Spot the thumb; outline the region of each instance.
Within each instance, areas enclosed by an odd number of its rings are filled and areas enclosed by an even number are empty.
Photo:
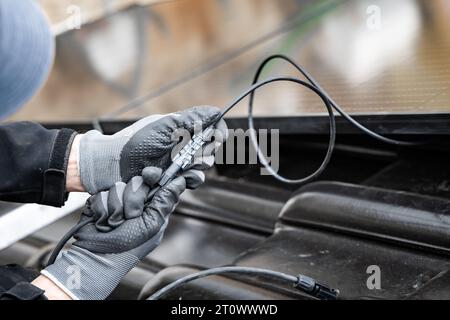
[[[179,201],[181,194],[185,191],[186,187],[186,181],[183,176],[179,176],[173,180],[165,186],[160,188],[156,193],[150,203],[148,208],[154,209],[151,211],[156,211],[163,219],[170,214],[175,208]]]
[[[125,219],[132,219],[141,216],[143,212],[145,203],[149,189],[149,185],[145,184],[143,178],[140,176],[135,176],[128,182],[125,188],[123,199],[124,213]]]

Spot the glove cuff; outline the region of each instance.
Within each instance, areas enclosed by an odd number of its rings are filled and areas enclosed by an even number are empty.
[[[121,181],[120,168],[120,154],[127,139],[124,137],[119,137],[102,135],[99,131],[92,130],[83,135],[80,141],[79,162],[80,178],[84,188],[90,194],[94,194],[109,189],[117,182]]]
[[[74,299],[85,300],[104,300],[109,296],[127,273],[139,263],[139,259],[133,255],[126,252],[118,254],[95,254],[73,245],[70,250],[64,252],[58,260],[41,272],[45,276],[51,280],[66,293]]]

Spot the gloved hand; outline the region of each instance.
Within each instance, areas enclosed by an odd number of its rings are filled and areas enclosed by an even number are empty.
[[[194,188],[202,183],[197,176],[186,172],[161,188],[153,187],[159,179],[162,173],[161,168],[149,167],[142,170],[142,176],[133,177],[128,184],[119,181],[108,191],[102,192],[89,198],[85,209],[82,215],[81,221],[93,218],[95,222],[85,226],[74,236],[76,240],[70,249],[59,257],[54,263],[43,270],[42,274],[50,279],[65,292],[74,299],[92,299],[99,300],[107,298],[125,275],[144,257],[159,245],[168,222],[168,217],[178,203],[180,196],[186,187]],[[79,274],[79,280],[74,278]]]
[[[195,107],[182,112],[165,115],[152,115],[141,120],[111,136],[105,135],[95,130],[90,131],[83,135],[80,141],[79,167],[81,182],[85,190],[91,194],[111,188],[118,181],[128,182],[133,176],[138,176],[144,167],[151,166],[157,167],[165,170],[171,163],[171,152],[178,141],[174,141],[172,134],[178,129],[186,129],[192,136],[194,132],[194,127],[200,125],[205,128],[214,122],[220,112],[216,107]],[[212,165],[214,161],[207,155],[201,155],[196,160],[197,164],[203,164],[203,169]],[[222,119],[216,127],[224,138],[227,134],[227,128],[225,123]],[[212,146],[205,146],[204,150],[210,150]]]

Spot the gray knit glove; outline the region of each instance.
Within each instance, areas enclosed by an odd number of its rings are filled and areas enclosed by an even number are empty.
[[[127,184],[120,182],[116,183],[109,191],[102,192],[89,198],[80,221],[94,217],[94,222],[83,227],[75,236],[76,241],[69,250],[61,255],[54,263],[43,270],[42,274],[49,278],[72,298],[77,299],[90,299],[99,300],[107,298],[125,275],[143,258],[159,245],[168,222],[168,217],[178,203],[180,195],[187,187],[194,188],[201,184],[196,175],[183,174],[161,188],[156,187],[152,189],[162,174],[162,170],[154,167],[144,168],[142,176],[136,176]]]
[[[133,177],[139,175],[144,168],[150,166],[166,169],[171,163],[171,154],[178,141],[174,133],[183,129],[192,136],[196,129],[209,126],[218,117],[220,110],[214,107],[195,107],[182,112],[166,115],[152,115],[141,120],[111,136],[101,134],[99,131],[93,130],[84,134],[80,141],[80,151],[79,164],[81,181],[86,191],[92,194],[109,189],[117,182],[127,182]],[[226,135],[226,126],[223,119],[217,127],[225,138]],[[203,159],[196,159],[196,163],[204,162],[211,166],[211,160],[207,157]],[[209,150],[211,146],[205,146],[205,150]]]

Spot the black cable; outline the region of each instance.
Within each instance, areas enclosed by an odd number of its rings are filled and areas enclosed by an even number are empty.
[[[304,184],[310,182],[319,176],[326,168],[331,158],[334,149],[336,137],[336,127],[335,118],[330,101],[324,93],[318,88],[313,85],[299,79],[290,77],[277,77],[275,78],[271,78],[254,84],[223,110],[217,121],[224,117],[227,113],[246,97],[250,96],[249,112],[252,108],[252,100],[256,90],[271,83],[284,81],[296,83],[314,92],[321,98],[325,105],[329,115],[330,127],[330,138],[328,148],[324,160],[318,169],[310,175],[304,178],[294,180],[285,178],[281,176],[273,170],[258,146],[256,135],[253,123],[253,116],[250,111],[248,117],[249,121],[250,137],[262,165],[279,181],[290,184]]]
[[[330,160],[334,149],[336,136],[336,127],[334,114],[332,108],[333,108],[355,127],[371,137],[383,142],[400,146],[417,146],[425,142],[416,142],[402,141],[388,138],[374,132],[360,124],[344,111],[328,94],[310,74],[290,58],[280,54],[275,54],[265,59],[258,68],[254,78],[252,87],[239,97],[222,112],[219,118],[220,120],[228,112],[247,96],[249,96],[248,113],[248,123],[250,140],[257,153],[260,162],[273,177],[282,182],[289,184],[305,184],[310,182],[319,176],[324,171]],[[257,140],[253,117],[253,110],[254,96],[257,89],[265,85],[277,81],[289,81],[297,83],[315,92],[323,101],[328,111],[330,122],[330,139],[327,152],[321,165],[313,174],[301,179],[288,179],[283,177],[273,170],[259,147]],[[298,79],[288,77],[272,78],[258,83],[261,74],[267,64],[274,59],[282,59],[294,66],[310,83],[307,83]]]
[[[52,253],[49,258],[46,266],[48,266],[54,263],[60,252],[68,241],[83,227],[90,223],[91,223],[95,220],[93,218],[82,221],[81,221],[69,230],[60,240],[53,250]]]
[[[159,299],[168,293],[184,285],[189,282],[206,277],[226,273],[236,273],[250,275],[257,275],[266,276],[279,279],[292,285],[296,288],[316,298],[324,300],[336,300],[339,293],[338,289],[332,289],[315,281],[314,279],[303,275],[293,276],[280,272],[271,270],[248,267],[228,266],[230,267],[222,267],[214,268],[198,272],[184,277],[177,280],[162,288],[148,298],[147,300],[157,300]]]

